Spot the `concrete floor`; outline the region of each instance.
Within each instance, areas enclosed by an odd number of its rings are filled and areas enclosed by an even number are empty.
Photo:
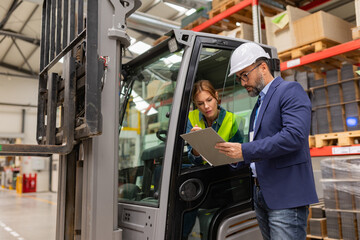
[[[56,205],[57,193],[25,193],[20,195],[14,190],[0,189],[0,240],[55,240],[56,220]]]

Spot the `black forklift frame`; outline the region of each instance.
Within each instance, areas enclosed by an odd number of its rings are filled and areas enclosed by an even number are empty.
[[[38,97],[37,126],[37,141],[39,145],[23,144],[1,144],[0,155],[37,155],[44,156],[54,153],[66,154],[70,153],[74,145],[74,140],[83,139],[101,134],[102,130],[101,99],[102,78],[105,70],[105,63],[103,59],[99,59],[97,52],[98,46],[98,2],[94,0],[87,0],[86,19],[84,19],[84,0],[44,0],[42,11],[42,29],[40,57],[40,67]],[[74,56],[75,52],[83,42],[86,46],[80,54],[86,54],[86,60],[84,64],[79,63]],[[65,56],[64,65],[64,78],[50,70]],[[61,105],[61,125],[57,129],[57,109]],[[84,104],[83,109],[76,109],[76,101],[83,97]],[[76,118],[83,118],[80,126],[75,127]],[[82,97],[80,91],[85,91]]]

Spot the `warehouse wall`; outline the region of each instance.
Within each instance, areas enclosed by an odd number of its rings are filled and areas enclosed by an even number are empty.
[[[21,140],[21,144],[36,144],[37,108],[31,107],[20,107],[0,105],[0,136],[4,137],[21,134],[22,128],[22,110],[25,110],[24,132],[24,136]],[[22,78],[0,75],[0,103],[6,103],[28,105],[37,106],[38,84],[38,79]],[[21,173],[26,174],[37,174],[37,192],[49,191],[49,158],[29,157],[20,157],[21,163],[15,165],[21,167]],[[9,71],[0,68],[0,72],[7,72]]]
[[[0,134],[17,134],[21,133],[22,119],[22,109],[25,109],[25,121],[24,138],[21,143],[32,144],[36,143],[36,119],[37,109],[32,107],[17,107],[0,105]],[[25,104],[33,105],[37,105],[38,79],[21,79],[16,77],[12,77],[0,75],[0,103]],[[0,68],[0,72],[6,72],[5,70]]]

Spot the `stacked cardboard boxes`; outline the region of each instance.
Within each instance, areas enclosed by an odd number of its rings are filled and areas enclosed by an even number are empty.
[[[323,78],[319,78],[317,74],[304,72],[298,72],[294,75],[285,77],[285,80],[290,81],[298,81],[309,94],[311,101],[313,110],[312,115],[312,124],[311,135],[320,134],[360,130],[359,116],[360,102],[360,80],[356,73],[359,68],[350,64],[344,64],[340,70],[336,69],[327,71]]]
[[[308,229],[308,233],[307,238],[314,238],[318,239],[321,238],[321,239],[327,236],[327,230],[325,212],[324,208],[324,204],[325,203],[321,202],[320,203],[311,205],[309,210]]]
[[[276,47],[279,53],[283,52],[312,43],[319,41],[329,41],[333,43],[344,43],[352,40],[352,36],[351,29],[355,26],[352,24],[347,22],[342,19],[325,12],[319,11],[313,14],[291,6],[287,6],[285,11],[273,17],[265,17],[266,32],[268,44]]]
[[[253,27],[254,26],[246,23],[240,23],[238,27],[230,31],[224,31],[218,34],[221,35],[236,38],[244,39],[247,40],[254,41]],[[262,43],[265,44],[266,44],[266,37],[265,30],[262,30],[262,38],[263,36]]]

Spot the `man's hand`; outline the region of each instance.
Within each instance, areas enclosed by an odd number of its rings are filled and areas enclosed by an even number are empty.
[[[215,148],[219,150],[219,152],[223,153],[229,157],[234,158],[243,158],[242,151],[242,147],[240,143],[226,142],[222,142],[224,143],[217,143],[215,146]]]

